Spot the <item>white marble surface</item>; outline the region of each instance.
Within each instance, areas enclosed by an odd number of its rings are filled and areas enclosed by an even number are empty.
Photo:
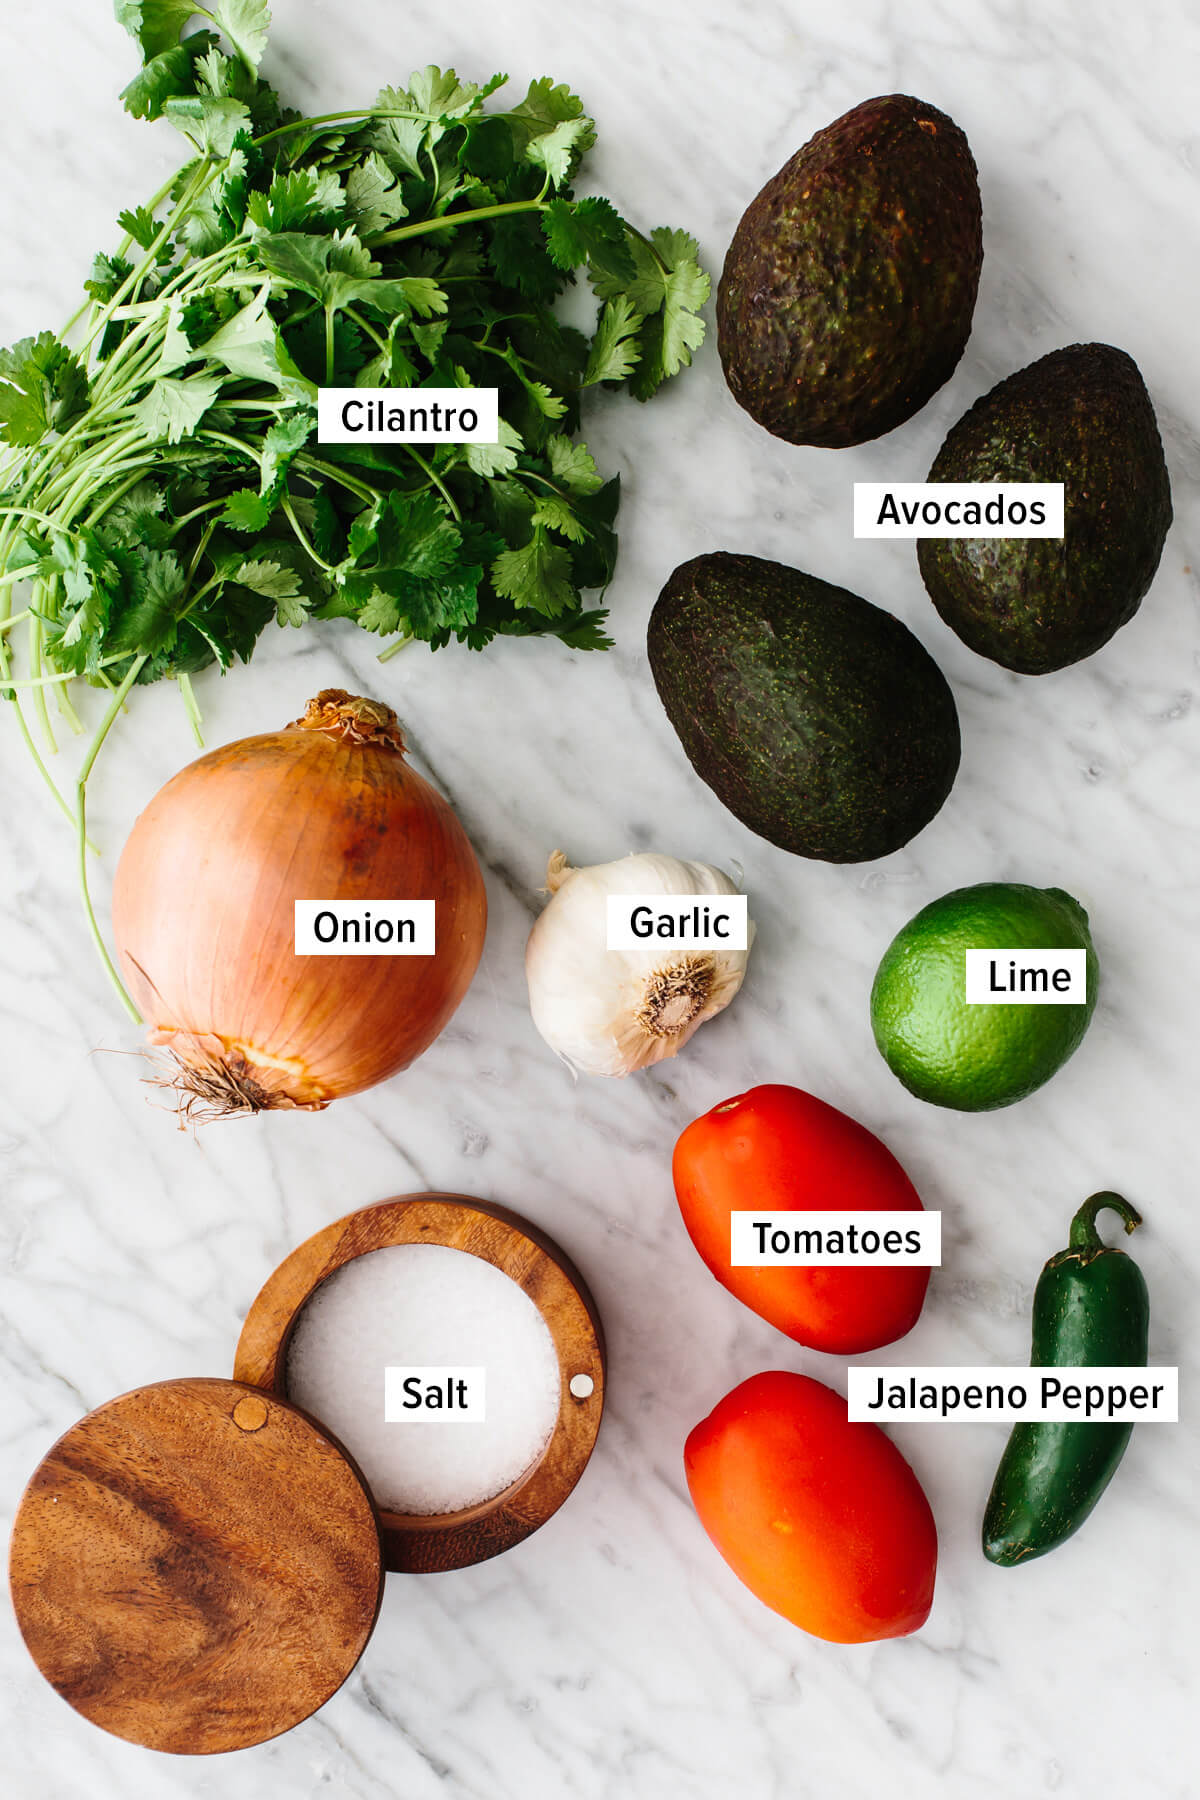
[[[571,81],[601,125],[593,179],[639,221],[688,225],[715,270],[745,202],[810,132],[868,95],[902,89],[944,107],[966,128],[982,175],[986,254],[974,334],[954,379],[910,425],[856,452],[792,451],[754,428],[727,397],[711,342],[693,373],[648,409],[600,401],[587,427],[602,464],[623,470],[622,557],[611,597],[618,648],[605,658],[522,644],[374,662],[375,642],[342,626],[272,636],[249,669],[197,683],[212,743],[282,722],[327,683],[380,694],[401,710],[422,766],[451,794],[487,868],[492,913],[484,967],[451,1029],[407,1076],[325,1113],[209,1127],[193,1139],[149,1099],[76,909],[72,847],[2,718],[2,1185],[0,1192],[1,1509],[8,1520],[27,1477],[56,1434],[105,1397],[159,1377],[228,1372],[242,1315],[267,1273],[299,1239],[350,1207],[412,1188],[463,1189],[516,1206],[556,1235],[592,1281],[609,1332],[611,1399],[596,1454],[571,1502],[530,1542],[473,1572],[390,1579],[379,1626],[357,1673],[320,1715],[274,1744],[211,1762],[133,1750],[82,1723],[39,1678],[3,1611],[2,1759],[12,1800],[265,1800],[324,1795],[366,1800],[759,1800],[1185,1796],[1199,1793],[1191,1693],[1197,1672],[1194,1167],[1200,868],[1197,583],[1198,20],[1189,5],[813,5],[670,0],[655,6],[279,0],[266,70],[298,105],[345,107],[425,61]],[[977,1549],[978,1519],[1005,1428],[915,1426],[895,1433],[930,1494],[942,1542],[935,1610],[915,1638],[853,1650],[809,1640],[743,1591],[707,1543],[685,1495],[680,1449],[688,1428],[738,1379],[776,1365],[841,1382],[842,1363],[797,1348],[718,1289],[686,1242],[670,1189],[671,1143],[697,1112],[759,1080],[796,1081],[880,1131],[945,1220],[946,1258],[918,1328],[880,1361],[1021,1362],[1033,1279],[1079,1199],[1100,1185],[1125,1189],[1148,1218],[1136,1247],[1153,1296],[1152,1358],[1183,1365],[1183,1424],[1137,1432],[1119,1477],[1084,1534],[1054,1556],[1014,1573],[990,1568]],[[688,770],[652,689],[642,643],[652,598],[676,562],[709,548],[749,549],[846,584],[903,616],[940,661],[956,689],[965,737],[962,775],[944,812],[907,850],[871,867],[832,868],[791,859],[744,831]],[[1155,585],[1136,620],[1090,662],[1029,681],[977,659],[941,626],[922,590],[911,545],[851,541],[852,479],[922,479],[946,426],[995,379],[1052,348],[1081,339],[1111,340],[1136,356],[1159,410],[1177,515]],[[532,1031],[520,959],[548,851],[594,861],[648,845],[743,866],[761,932],[742,996],[674,1065],[624,1083],[572,1082]],[[912,910],[950,887],[988,878],[1063,885],[1090,907],[1105,987],[1089,1039],[1060,1077],[1018,1108],[976,1118],[932,1110],[903,1093],[872,1048],[865,1002],[877,956]],[[0,95],[7,142],[0,342],[63,319],[116,210],[153,190],[176,154],[171,133],[124,118],[115,99],[134,57],[103,0],[60,0],[9,17]],[[152,691],[101,767],[93,800],[103,906],[116,849],[146,798],[193,753],[176,695]]]

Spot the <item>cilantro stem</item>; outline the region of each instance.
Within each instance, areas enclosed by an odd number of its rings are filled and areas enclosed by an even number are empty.
[[[433,232],[507,216],[548,211],[550,202],[539,200],[508,203],[447,214],[407,226],[398,227],[386,232],[370,234],[362,238],[362,242],[370,248],[403,241]]]
[[[369,108],[299,118],[256,137],[251,141],[256,148],[281,136],[311,127],[354,120],[364,127],[371,119],[392,117],[427,121],[428,115],[412,110]]]
[[[75,815],[47,769],[27,722],[18,694],[5,680],[10,674],[10,645],[6,636],[0,633],[0,695],[13,709],[20,734],[40,776],[57,805],[71,823],[75,824]],[[86,848],[95,848],[85,838]],[[10,596],[4,595],[5,604],[9,602]]]
[[[144,203],[144,210],[152,216],[158,208],[169,196],[178,176],[178,171],[174,171],[151,199]],[[95,303],[90,297],[80,306],[63,327],[59,335],[64,340],[80,319]],[[126,233],[114,254],[118,257],[123,257],[134,241],[131,234]]]
[[[11,688],[5,690],[4,677],[8,673],[6,656],[0,671],[0,692],[4,692],[14,711],[21,736],[47,789],[66,818],[73,825],[77,823],[77,815],[60,791],[46,767],[29,727],[19,700]],[[85,847],[95,852],[95,847],[84,837]]]
[[[320,567],[328,573],[332,574],[336,572],[336,565],[329,562],[318,552],[296,515],[290,495],[284,491],[281,500],[282,508],[290,523],[297,539],[308,556]]]
[[[339,465],[331,464],[301,451],[296,458],[296,465],[303,469],[311,469],[335,481],[368,503],[373,504],[378,497],[377,491],[365,483],[349,475]]]
[[[324,310],[325,366],[325,386],[332,386],[334,382],[335,352],[335,335],[334,331],[335,309],[331,306],[326,306]]]
[[[461,523],[461,512],[448,488],[424,457],[410,444],[403,446],[423,470],[432,484],[438,489],[456,522]]]
[[[19,612],[8,616],[0,622],[0,635],[7,632],[25,619],[31,616],[31,608],[26,608]],[[0,578],[0,582],[5,584],[29,578],[29,571],[27,567]]]
[[[37,695],[49,688],[74,681],[78,676],[78,671],[61,671],[49,674],[41,673],[35,676],[20,677],[6,676],[0,677],[0,686],[22,691],[29,690]],[[128,651],[113,652],[101,661],[97,669],[127,660]],[[46,729],[52,750],[57,748],[47,722]],[[35,665],[40,669],[45,667],[39,654]],[[33,658],[31,650],[31,663]]]
[[[148,657],[144,654],[135,659],[122,682],[115,692],[82,766],[76,784],[76,818],[78,838],[78,873],[86,917],[101,960],[118,995],[129,1016],[135,1024],[142,1024],[142,1018],[125,988],[110,955],[97,921],[90,893],[87,859],[88,844],[86,822],[87,783],[96,760],[111,728]]]
[[[389,347],[387,339],[380,335],[361,314],[358,310],[346,304],[341,310],[365,333],[372,338],[381,353],[386,353]]]
[[[57,745],[50,722],[44,689],[48,683],[42,672],[44,667],[42,656],[43,626],[41,618],[35,612],[29,621],[28,638],[29,665],[35,678],[33,683],[35,707],[46,744],[52,753],[57,753]],[[51,683],[57,678],[50,678]]]
[[[377,661],[382,664],[388,662],[411,642],[414,641],[414,634],[410,632],[405,634],[378,654]]]
[[[190,678],[186,672],[181,672],[176,676],[177,683],[198,748],[204,748],[201,716]]]
[[[84,520],[85,527],[94,527],[145,478],[147,470],[140,464],[126,479],[111,486],[102,493],[94,507],[89,511]]]
[[[178,222],[192,207],[223,166],[205,159],[149,245],[142,260],[121,283],[95,319],[78,353],[83,357],[112,316],[114,309],[123,303],[128,294],[136,290],[155,264],[158,251],[167,240]]]
[[[217,521],[212,519],[205,528],[188,569],[186,579],[186,585],[190,586],[216,527]],[[186,611],[190,611],[200,596],[198,593],[190,602],[185,612],[180,613],[179,618],[186,616]],[[211,581],[206,586],[214,585]],[[201,589],[202,594],[207,589]]]

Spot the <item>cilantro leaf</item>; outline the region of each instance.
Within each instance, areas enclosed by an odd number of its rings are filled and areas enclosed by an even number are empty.
[[[293,232],[264,235],[256,245],[261,262],[272,275],[307,294],[331,312],[357,302],[386,313],[416,313],[423,318],[447,311],[447,297],[432,279],[424,277],[381,278],[381,269],[352,229],[321,237]]]
[[[87,377],[75,356],[52,332],[44,331],[35,338],[24,338],[10,349],[0,350],[0,438],[12,445],[34,446],[48,430],[62,431],[87,409]]]
[[[355,520],[349,535],[350,566],[342,570],[342,592],[362,628],[386,634],[402,630],[419,637],[432,637],[467,625],[475,618],[482,566],[464,560],[477,546],[464,550],[463,536],[446,513],[441,500],[427,490],[412,496],[395,491]]]
[[[497,220],[491,230],[488,247],[488,261],[502,284],[535,300],[552,301],[566,284],[566,277],[556,266],[550,257],[545,237],[538,220],[527,215],[515,215]]]
[[[184,26],[201,9],[191,0],[115,0],[115,14],[118,22],[139,41],[146,59],[153,58],[177,46]]]
[[[239,135],[248,132],[250,125],[249,108],[241,101],[195,94],[171,95],[163,104],[163,116],[194,143],[201,154],[219,161],[229,156]]]
[[[541,220],[551,257],[559,268],[570,269],[585,263],[624,284],[632,282],[636,275],[634,260],[627,241],[627,227],[611,203],[602,198],[591,197],[572,203],[558,197],[551,201]]]
[[[299,582],[294,570],[266,560],[247,560],[239,563],[231,570],[230,579],[265,597],[277,600],[291,598],[301,593]]]
[[[498,593],[520,607],[533,609],[551,618],[567,610],[576,597],[572,583],[570,554],[564,547],[548,542],[542,525],[536,525],[531,539],[520,548],[502,551],[491,565],[491,579]]]
[[[345,202],[349,222],[361,235],[376,232],[408,216],[401,185],[379,153],[371,152],[349,170],[346,177]]]
[[[193,0],[114,0],[117,21],[140,42],[145,58],[151,59],[178,46],[183,28],[194,15],[201,14],[213,21],[224,34],[248,69],[256,71],[266,45],[270,20],[268,0],[213,0],[208,8]]]
[[[258,595],[276,601],[276,621],[281,625],[297,627],[303,624],[308,616],[308,610],[296,571],[268,560],[242,561],[231,574],[232,581]]]
[[[385,587],[391,575],[433,576],[446,570],[455,559],[461,543],[460,535],[439,498],[427,490],[412,496],[394,490],[355,520],[348,539],[353,564],[342,580],[347,590],[364,596],[373,588]]]
[[[261,482],[263,494],[277,491],[295,454],[308,442],[316,427],[316,415],[312,409],[302,409],[281,415],[269,428],[263,442],[261,469]]]
[[[120,570],[97,534],[85,528],[74,532],[52,531],[49,560],[62,585],[67,616],[60,628],[49,633],[46,647],[51,660],[61,670],[80,674],[96,672],[100,660],[102,635],[119,592]]]
[[[511,472],[518,465],[518,453],[524,447],[521,435],[502,417],[498,422],[498,440],[496,444],[470,443],[464,446],[466,464],[475,474],[490,478]]]
[[[547,77],[531,83],[526,98],[506,115],[518,156],[544,169],[556,186],[563,186],[572,178],[583,155],[595,142],[595,123],[583,113],[582,102],[563,84],[556,85]]]
[[[546,383],[532,379],[526,372],[523,360],[513,348],[506,353],[505,359],[538,412],[548,419],[557,420],[563,417],[567,409],[565,400],[554,393]]]
[[[162,377],[152,384],[142,399],[132,410],[134,418],[151,440],[166,439],[168,444],[175,444],[193,433],[219,393],[221,385],[220,377],[201,374],[183,378]]]
[[[219,522],[239,531],[249,533],[260,533],[267,529],[274,507],[274,498],[269,494],[263,494],[248,487],[233,491],[227,498],[223,509],[219,515]]]
[[[316,385],[307,380],[290,357],[267,307],[268,291],[265,287],[202,344],[202,353],[206,360],[219,363],[232,375],[268,382],[289,399],[313,399]]]
[[[117,222],[124,230],[128,236],[144,250],[148,250],[157,234],[159,229],[151,214],[144,207],[140,206],[135,209],[122,211],[118,216]]]
[[[267,193],[255,192],[248,196],[247,217],[253,227],[265,233],[289,232],[300,226],[326,220],[343,209],[347,200],[339,180],[334,171],[311,169],[290,171],[275,177]]]
[[[577,612],[565,621],[553,623],[547,629],[569,647],[586,651],[611,649],[614,641],[603,629],[603,623],[608,617],[607,611],[603,609]]]
[[[704,322],[697,316],[698,310],[709,299],[710,277],[702,271],[691,252],[695,249],[694,241],[682,233],[667,233],[660,228],[652,234],[653,240],[669,266],[663,310],[662,362],[665,375],[671,376],[690,363],[692,351],[698,349],[705,335]],[[681,240],[687,254],[677,254],[672,248],[673,240]]]
[[[381,90],[372,109],[377,115],[366,132],[366,143],[378,152],[392,171],[425,179],[430,172],[421,165],[422,150],[431,149],[440,141],[449,125],[478,111],[484,97],[505,79],[497,76],[484,89],[470,83],[460,83],[453,70],[444,72],[433,64],[411,76],[409,90],[390,88]]]
[[[534,525],[543,525],[556,531],[575,543],[581,543],[587,535],[587,530],[564,497],[547,492],[539,495],[533,516]]]
[[[604,485],[594,459],[584,443],[576,443],[565,436],[552,436],[547,440],[546,451],[555,481],[575,494],[590,495]]]
[[[112,298],[121,284],[132,272],[132,264],[121,258],[98,254],[93,261],[90,277],[84,283],[85,292],[102,304]]]
[[[667,269],[662,264],[651,243],[637,234],[631,234],[627,241],[635,271],[633,281],[627,281],[610,270],[597,266],[589,270],[589,281],[600,300],[614,299],[623,292],[627,294],[635,310],[645,316],[652,315],[661,308],[666,294]]]
[[[116,627],[107,640],[108,650],[154,655],[174,644],[178,616],[186,591],[186,580],[177,556],[171,551],[136,547],[131,564],[135,597],[122,613]]]
[[[598,382],[624,380],[639,361],[641,353],[636,334],[643,323],[642,316],[635,311],[627,295],[620,294],[604,305],[583,378],[584,385],[592,385]]]
[[[217,41],[212,33],[197,32],[149,59],[124,89],[121,96],[126,111],[136,118],[155,120],[161,117],[167,99],[195,92],[196,66],[199,60]]]
[[[266,0],[216,0],[210,9],[192,8],[203,11],[216,22],[234,48],[244,64],[251,70],[257,70],[267,43],[270,20],[270,11]]]
[[[150,478],[140,482],[107,510],[97,532],[107,546],[132,547],[140,544],[163,547],[171,534],[171,525],[163,516],[166,505],[166,492]]]

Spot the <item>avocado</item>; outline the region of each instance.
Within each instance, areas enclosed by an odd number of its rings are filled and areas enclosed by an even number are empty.
[[[900,620],[854,594],[779,563],[747,555],[713,552],[682,564],[669,578],[651,611],[647,653],[660,697],[696,773],[749,829],[792,853],[836,863],[869,860],[898,849],[933,819],[950,791],[961,755],[958,719],[951,690],[932,658]]]
[[[911,418],[952,374],[969,337],[982,260],[981,206],[975,165],[964,133],[946,114],[908,95],[891,95],[866,101],[815,135],[764,187],[742,217],[727,253],[717,299],[718,348],[728,385],[737,402],[771,433],[791,443],[840,448],[876,438]]]
[[[927,589],[942,619],[974,650],[1007,668],[1031,675],[1060,669],[1095,652],[1134,615],[1155,574],[1172,516],[1169,480],[1153,408],[1137,364],[1125,352],[1104,344],[1078,344],[1052,352],[1001,382],[973,405],[948,434],[927,476],[930,482],[1063,482],[1065,535],[1061,538],[926,538],[918,543],[919,566]]]

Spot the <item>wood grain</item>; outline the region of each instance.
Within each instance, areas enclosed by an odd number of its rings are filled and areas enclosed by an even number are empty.
[[[78,1712],[118,1737],[159,1750],[199,1755],[240,1748],[272,1738],[308,1717],[340,1686],[356,1664],[376,1622],[383,1576],[377,1518],[360,1478],[342,1450],[293,1407],[234,1380],[192,1379],[161,1382],[114,1399],[75,1424],[47,1454],[25,1492],[14,1527],[10,1569],[14,1603],[24,1640],[42,1673]]]
[[[461,1195],[428,1193],[391,1199],[352,1213],[309,1238],[279,1266],[251,1305],[237,1349],[234,1378],[276,1394],[285,1394],[288,1344],[298,1314],[320,1283],[357,1256],[395,1244],[436,1243],[481,1257],[509,1275],[539,1307],[553,1339],[560,1364],[559,1416],[545,1451],[533,1468],[491,1500],[457,1513],[415,1517],[380,1510],[385,1565],[389,1570],[430,1572],[463,1567],[499,1554],[528,1536],[558,1509],[578,1481],[594,1447],[603,1409],[605,1364],[602,1329],[586,1285],[563,1251],[540,1230],[507,1208]],[[578,1399],[569,1389],[572,1376],[588,1376],[592,1392]]]

